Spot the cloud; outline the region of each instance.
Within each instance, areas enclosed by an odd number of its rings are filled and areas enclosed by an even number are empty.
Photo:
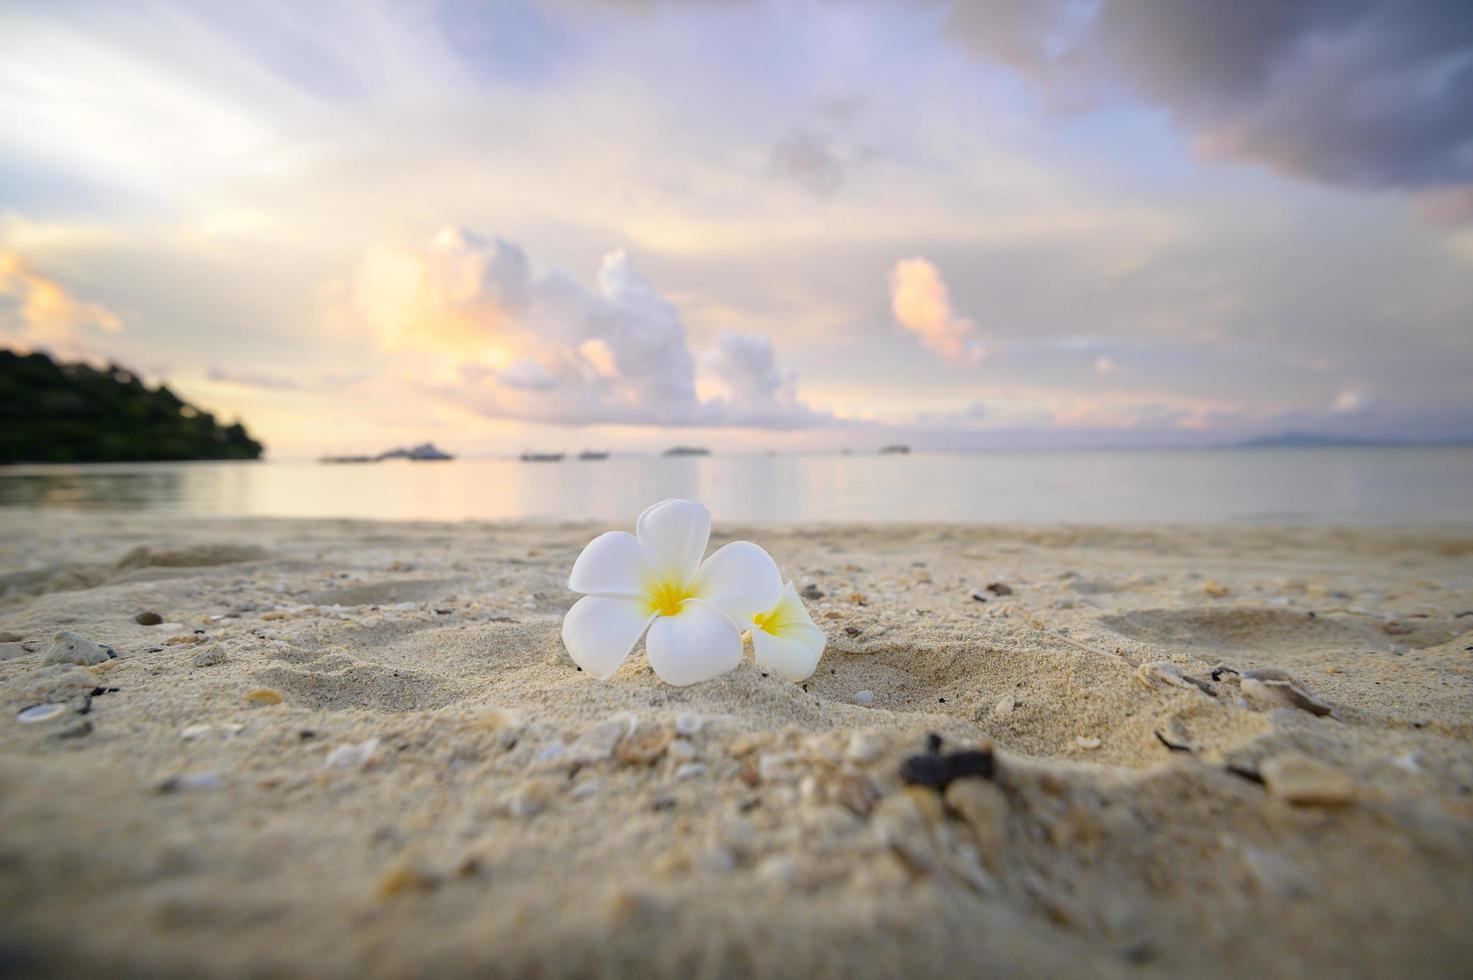
[[[303,387],[298,381],[287,377],[261,372],[244,371],[214,367],[210,367],[206,373],[206,379],[213,382],[233,385],[243,387],[270,390],[293,390]]]
[[[1331,406],[1330,411],[1332,415],[1356,415],[1368,412],[1373,406],[1372,399],[1360,388],[1348,388],[1338,393]]]
[[[1259,163],[1283,173],[1337,186],[1405,190],[1430,197],[1429,213],[1467,219],[1465,197],[1473,187],[1473,27],[1473,6],[1459,0],[1312,0],[1223,3],[1218,0],[1108,0],[1082,5],[1072,0],[996,0],[987,4],[956,0],[948,29],[974,50],[1033,77],[1062,105],[1081,109],[1121,94],[1167,109],[1209,155]]]
[[[123,329],[122,321],[104,306],[76,299],[60,284],[37,271],[24,257],[15,251],[0,249],[0,343],[23,351],[44,350],[60,357],[93,359],[97,356],[90,344],[89,332],[115,333]]]
[[[916,334],[925,346],[947,360],[959,363],[980,361],[985,353],[975,326],[970,320],[954,315],[951,306],[949,292],[936,267],[924,258],[918,257],[897,262],[890,276],[891,304],[895,318],[904,328]]]
[[[1097,373],[1102,374],[1109,374],[1114,372],[1116,368],[1115,361],[1110,357],[1106,355],[1099,355],[1094,362],[1094,368]]]
[[[755,335],[725,334],[700,358],[715,394],[704,399],[697,392],[697,361],[678,310],[636,271],[627,253],[618,250],[604,257],[592,292],[558,269],[535,277],[523,251],[512,243],[447,228],[427,248],[379,247],[366,255],[353,280],[352,297],[359,315],[372,327],[385,350],[430,356],[453,371],[451,380],[433,383],[439,394],[487,416],[572,425],[601,424],[791,428],[830,422],[833,418],[814,411],[798,398],[794,376],[780,371],[770,340]]]
[[[775,173],[821,198],[831,197],[838,191],[852,169],[872,159],[875,151],[856,142],[854,131],[864,106],[863,99],[849,97],[825,100],[801,122],[793,126],[772,146],[770,164]]]

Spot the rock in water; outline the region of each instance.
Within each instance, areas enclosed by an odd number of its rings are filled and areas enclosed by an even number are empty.
[[[85,666],[95,665],[116,657],[116,653],[109,647],[102,646],[79,634],[71,631],[62,631],[56,635],[51,648],[43,662],[47,664],[75,664]]]
[[[1355,786],[1351,777],[1339,770],[1300,753],[1287,753],[1270,758],[1259,765],[1259,771],[1270,793],[1294,804],[1305,805],[1333,806],[1346,804],[1354,800]]]
[[[1264,707],[1293,707],[1321,716],[1329,715],[1332,710],[1331,706],[1318,698],[1294,675],[1278,668],[1259,668],[1244,671],[1241,675],[1241,689],[1246,698]]]

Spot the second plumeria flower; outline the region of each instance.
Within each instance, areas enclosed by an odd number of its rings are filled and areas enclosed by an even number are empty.
[[[575,662],[594,677],[607,679],[619,668],[647,629],[646,652],[653,671],[667,683],[682,686],[709,680],[739,666],[744,651],[740,632],[762,611],[772,609],[782,595],[782,581],[774,562],[762,548],[746,540],[727,544],[702,562],[710,532],[710,512],[698,502],[670,499],[648,508],[637,520],[635,535],[617,530],[595,538],[578,557],[569,578],[569,589],[585,594],[567,613],[561,630],[564,643]]]
[[[757,666],[799,683],[812,675],[825,648],[826,638],[805,607],[793,583],[789,582],[773,607],[753,615],[750,628]]]

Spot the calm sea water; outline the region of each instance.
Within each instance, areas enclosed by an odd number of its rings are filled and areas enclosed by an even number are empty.
[[[626,523],[649,503],[672,495],[700,499],[726,521],[813,521],[1418,523],[1473,522],[1473,449],[1380,448],[1376,449],[1248,450],[871,455],[717,455],[692,459],[631,455],[589,462],[525,463],[512,459],[464,459],[451,462],[329,465],[307,462],[133,464],[0,467],[0,506],[141,510],[199,514],[421,519],[510,518],[603,519]]]

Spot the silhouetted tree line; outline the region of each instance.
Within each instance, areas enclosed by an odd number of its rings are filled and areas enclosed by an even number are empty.
[[[152,390],[128,369],[112,364],[101,370],[79,363],[59,363],[42,353],[23,355],[0,349],[0,463],[31,462],[88,462],[259,458],[263,447],[238,423],[222,427],[213,416],[183,401],[164,385]]]

